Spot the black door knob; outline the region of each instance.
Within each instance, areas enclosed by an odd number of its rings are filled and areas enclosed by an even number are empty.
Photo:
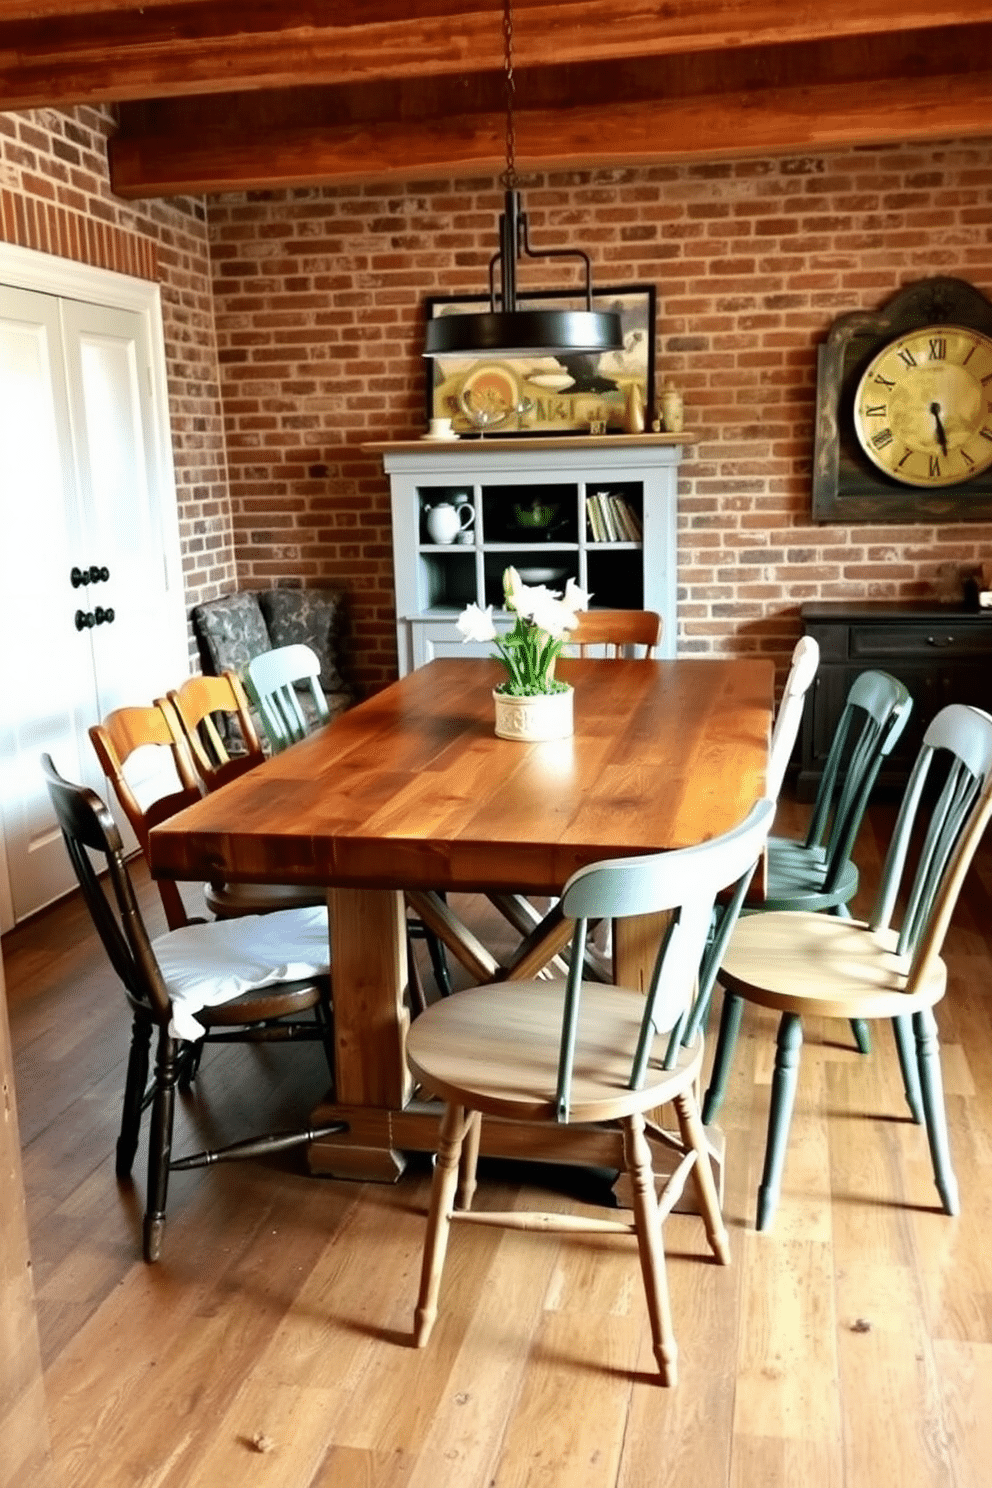
[[[91,582],[91,570],[81,570],[78,566],[74,566],[71,571],[70,576],[70,580],[72,587],[76,588],[87,585]]]
[[[93,612],[87,612],[77,609],[75,616],[75,626],[78,632],[93,627],[96,622]]]
[[[112,623],[115,618],[115,613],[114,609],[110,607],[106,608],[98,605],[95,609],[95,624],[98,626],[105,623]]]
[[[90,565],[89,572],[90,581],[94,583],[109,580],[109,570],[106,566]]]

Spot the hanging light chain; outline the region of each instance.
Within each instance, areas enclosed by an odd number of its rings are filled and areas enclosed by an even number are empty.
[[[506,189],[513,189],[517,180],[515,164],[515,124],[513,104],[514,100],[515,82],[513,63],[513,24],[511,0],[504,0],[503,13],[504,59],[506,102],[506,138],[505,142],[506,168],[499,179]]]

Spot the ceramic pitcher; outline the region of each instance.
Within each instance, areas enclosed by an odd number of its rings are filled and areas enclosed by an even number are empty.
[[[467,504],[456,507],[450,503],[442,502],[427,508],[426,523],[427,533],[433,543],[446,545],[455,542],[460,532],[469,530],[473,525],[475,517],[474,509]]]

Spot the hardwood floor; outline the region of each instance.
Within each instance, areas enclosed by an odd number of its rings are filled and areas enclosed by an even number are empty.
[[[985,845],[973,869],[949,939],[951,990],[939,1009],[953,1151],[963,1198],[959,1220],[939,1213],[924,1135],[905,1115],[895,1054],[884,1029],[870,1058],[854,1053],[846,1027],[810,1023],[780,1210],[771,1234],[752,1231],[773,1051],[774,1022],[750,1009],[721,1122],[727,1137],[726,1213],[734,1257],[729,1269],[711,1263],[698,1218],[674,1214],[665,1231],[680,1370],[677,1389],[656,1384],[634,1242],[461,1228],[453,1236],[438,1322],[427,1350],[409,1347],[430,1176],[421,1159],[392,1187],[309,1178],[299,1155],[173,1175],[162,1263],[150,1268],[139,1260],[145,1145],[139,1149],[134,1186],[115,1182],[113,1160],[128,1029],[122,999],[79,905],[71,901],[7,936],[3,945],[53,1451],[68,1488],[224,1488],[231,1482],[275,1488],[537,1488],[723,1488],[976,1488],[989,1482],[992,1432],[992,847]],[[178,1120],[177,1151],[193,1136],[220,1143],[248,1130],[295,1123],[327,1083],[319,1047],[212,1050]],[[476,1203],[506,1208],[544,1188],[544,1207],[600,1200],[607,1187],[594,1176],[485,1167]],[[892,814],[875,807],[859,848],[867,904]],[[143,901],[158,926],[157,898],[147,885]],[[785,806],[784,830],[806,810]]]

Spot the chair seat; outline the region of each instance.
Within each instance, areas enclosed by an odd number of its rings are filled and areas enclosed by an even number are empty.
[[[563,983],[540,980],[491,984],[471,989],[431,1005],[411,1026],[407,1040],[407,1060],[415,1075],[436,1095],[493,1116],[534,1121],[556,1121],[556,1087],[562,1027]],[[605,984],[583,983],[569,1119],[570,1123],[608,1121],[665,1103],[694,1081],[701,1064],[702,1038],[679,1050],[677,1066],[669,1072],[661,1069],[668,1036],[656,1039],[643,1088],[634,1092],[627,1087],[645,1005],[639,993]]]
[[[289,885],[236,883],[218,885],[204,884],[204,898],[207,909],[219,919],[255,914],[264,914],[274,910],[315,907],[326,904],[327,895],[325,890]]]
[[[196,1019],[208,1029],[238,1027],[242,1025],[278,1018],[285,1019],[315,1008],[330,1001],[324,978],[312,978],[293,982],[284,982],[277,986],[251,989],[230,1001],[199,1009]]]
[[[205,1008],[229,1002],[253,990],[288,981],[300,981],[329,972],[329,941],[327,907],[314,907],[186,926],[159,937],[151,944],[172,1003],[171,1033],[175,1037],[196,1041],[206,1031],[195,1015]]]
[[[844,864],[829,891],[824,888],[827,871],[826,853],[822,845],[809,846],[789,839],[771,837],[768,844],[766,862],[766,892],[762,907],[764,912],[779,909],[799,909],[818,910],[848,903],[857,891],[859,880],[857,865],[849,858]]]
[[[897,934],[894,930],[872,931],[865,922],[806,912],[771,912],[741,918],[734,930],[721,966],[720,979],[727,990],[759,1005],[784,1012],[863,1019],[905,1017],[940,1000],[945,990],[946,970],[943,961],[936,957],[934,970],[924,985],[911,995],[905,989],[911,959],[896,954]]]

